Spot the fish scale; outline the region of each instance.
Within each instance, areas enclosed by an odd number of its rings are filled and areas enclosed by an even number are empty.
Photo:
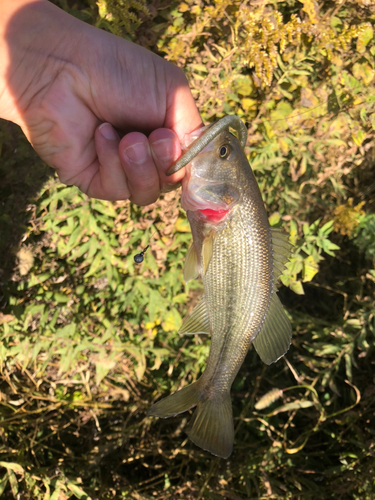
[[[253,212],[252,203],[245,203],[243,207],[238,207],[229,223],[218,235],[215,241],[212,258],[206,274],[203,279],[206,302],[210,304],[212,331],[210,352],[205,371],[202,378],[211,382],[214,386],[229,390],[238,371],[241,366],[252,341],[260,330],[267,312],[272,291],[272,251],[265,252],[271,249],[270,233],[267,219],[253,221],[251,217]],[[244,219],[248,221],[245,227],[238,222]],[[228,368],[225,372],[225,384],[223,380],[223,366]],[[243,293],[244,288],[248,293]]]
[[[220,457],[227,458],[232,451],[234,436],[233,420],[230,393],[231,386],[252,343],[263,362],[269,364],[276,361],[289,349],[291,337],[291,326],[276,293],[276,283],[289,256],[290,248],[287,236],[277,229],[270,228],[260,191],[252,171],[242,149],[246,135],[242,122],[237,117],[225,117],[213,126],[194,133],[195,142],[188,141],[192,148],[169,170],[173,172],[186,165],[186,173],[182,183],[182,206],[186,211],[192,231],[193,243],[186,256],[184,275],[186,281],[201,276],[204,288],[204,296],[180,327],[179,334],[207,333],[211,335],[210,350],[205,369],[198,381],[157,402],[149,411],[147,415],[166,418],[197,406],[187,429],[188,436],[196,445]],[[229,125],[237,130],[241,139],[241,145],[228,129]]]

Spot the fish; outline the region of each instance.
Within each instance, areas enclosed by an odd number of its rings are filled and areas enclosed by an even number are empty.
[[[182,182],[181,206],[186,212],[191,227],[193,242],[186,256],[184,271],[185,282],[199,277],[203,280],[204,294],[191,313],[185,318],[179,331],[180,334],[210,334],[211,344],[205,370],[197,381],[155,403],[148,411],[147,416],[167,418],[197,407],[187,428],[187,435],[195,445],[221,458],[227,459],[233,451],[234,429],[230,392],[232,384],[252,343],[263,362],[270,364],[281,358],[290,348],[292,332],[291,325],[277,295],[277,283],[290,256],[291,246],[287,234],[280,229],[270,227],[259,187],[243,149],[247,139],[247,129],[238,117],[230,115],[187,136],[185,143],[186,153],[169,169],[168,175],[185,166],[186,172]],[[231,128],[237,131],[238,139],[230,132]]]

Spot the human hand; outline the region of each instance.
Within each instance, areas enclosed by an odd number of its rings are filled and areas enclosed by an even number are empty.
[[[15,0],[9,4],[8,0],[0,0],[0,9],[4,15],[0,25],[6,26],[0,39],[0,54],[7,63],[0,70],[0,116],[18,123],[36,151],[49,165],[55,168],[62,182],[75,185],[91,197],[110,200],[129,199],[140,206],[154,202],[162,189],[167,190],[183,178],[184,170],[166,178],[165,172],[180,155],[180,143],[185,135],[201,125],[201,120],[184,75],[177,67],[139,46],[81,22],[45,0]]]

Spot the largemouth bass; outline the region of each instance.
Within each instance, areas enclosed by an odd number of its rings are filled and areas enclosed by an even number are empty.
[[[227,458],[232,452],[234,433],[230,389],[252,343],[262,360],[268,364],[277,361],[288,350],[291,340],[291,325],[276,294],[276,284],[290,253],[288,238],[280,229],[271,229],[268,220],[259,188],[243,150],[247,135],[246,127],[237,117],[229,116],[188,136],[188,142],[195,140],[186,153],[168,172],[174,172],[186,165],[186,174],[182,183],[182,207],[186,210],[192,231],[193,243],[186,257],[184,276],[186,281],[201,276],[204,287],[204,295],[193,311],[184,321],[178,333],[185,334],[206,333],[211,335],[210,351],[205,370],[198,381],[158,402],[149,409],[148,416],[167,418],[183,412],[197,406],[187,431],[189,438],[198,446],[222,458]],[[241,142],[229,131],[229,127],[236,129]]]

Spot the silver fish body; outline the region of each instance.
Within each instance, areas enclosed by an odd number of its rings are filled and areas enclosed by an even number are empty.
[[[185,320],[180,330],[182,334],[211,333],[211,347],[205,371],[197,382],[158,402],[149,411],[149,415],[165,418],[183,412],[196,405],[196,409],[187,434],[194,443],[216,455],[227,458],[232,450],[234,436],[230,389],[252,342],[265,363],[274,362],[285,354],[290,345],[291,327],[276,294],[276,282],[288,258],[290,245],[280,230],[271,230],[259,188],[252,171],[239,143],[226,127],[217,135],[189,162],[183,183],[182,206],[187,212],[193,235],[193,245],[189,251],[185,265],[185,281],[200,275],[204,286],[204,296],[191,314]]]

